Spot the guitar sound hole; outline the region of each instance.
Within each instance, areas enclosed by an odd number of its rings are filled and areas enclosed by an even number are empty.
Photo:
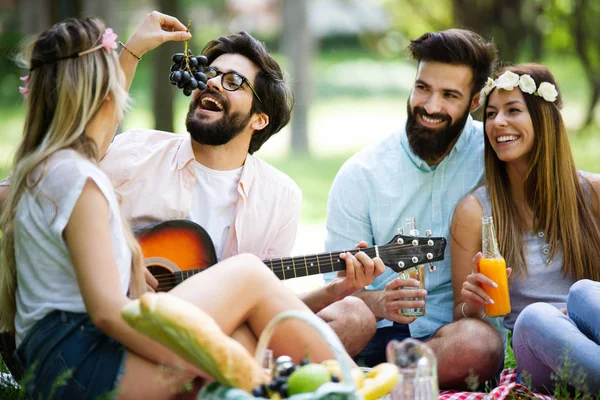
[[[162,292],[167,291],[173,288],[176,284],[175,276],[171,270],[167,268],[161,266],[155,265],[146,266],[154,277],[158,280],[159,284],[156,290],[158,292]]]

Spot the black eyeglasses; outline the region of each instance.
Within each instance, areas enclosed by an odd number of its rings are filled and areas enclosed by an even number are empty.
[[[235,91],[239,89],[243,84],[245,82],[259,101],[259,102],[263,103],[260,98],[251,84],[247,78],[237,73],[232,71],[225,73],[220,72],[217,68],[209,66],[204,68],[204,73],[209,80],[221,74],[221,84],[224,89],[230,91]]]

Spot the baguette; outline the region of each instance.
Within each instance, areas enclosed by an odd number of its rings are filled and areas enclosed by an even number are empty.
[[[199,308],[188,302],[168,293],[146,293],[126,306],[122,311],[122,315],[126,322],[134,328],[170,349],[187,361],[211,375],[220,384],[241,389],[250,392],[258,385],[268,382],[269,378],[265,370],[258,365],[250,354],[242,345],[225,334],[214,320]]]

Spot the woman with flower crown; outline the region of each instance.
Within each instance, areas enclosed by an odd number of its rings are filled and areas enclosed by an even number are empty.
[[[152,11],[133,33],[120,56],[116,55],[116,35],[96,19],[68,19],[37,35],[22,57],[30,73],[21,91],[26,97],[26,118],[23,137],[16,151],[9,196],[4,204],[2,218],[2,264],[0,270],[0,331],[15,332],[18,347],[15,356],[29,376],[24,386],[30,398],[78,399],[96,398],[109,394],[118,398],[149,399],[171,398],[197,376],[207,376],[202,371],[128,326],[121,317],[121,309],[146,290],[139,248],[126,222],[121,218],[117,198],[108,178],[98,167],[98,160],[107,150],[127,103],[127,91],[137,64],[144,53],[169,40],[188,40],[191,36],[177,19]],[[292,293],[257,258],[246,254],[228,259],[177,286],[171,293],[196,305],[213,318],[224,332],[252,346],[268,322],[280,312],[289,309],[309,309]],[[299,360],[308,350],[315,362],[334,357],[327,345],[311,331],[290,323],[280,328],[270,344],[275,354],[288,354]]]
[[[480,94],[484,112],[485,142],[485,181],[456,207],[451,230],[451,248],[455,305],[454,318],[484,318],[484,304],[493,302],[481,287],[495,284],[478,271],[482,234],[482,216],[492,215],[496,224],[499,247],[508,267],[511,311],[504,319],[505,328],[513,331],[512,343],[520,375],[530,374],[532,387],[539,391],[552,391],[552,375],[560,375],[566,359],[571,372],[580,371],[579,378],[574,374],[568,376],[570,384],[594,394],[600,390],[600,269],[597,265],[600,259],[600,176],[576,170],[569,144],[567,132],[560,112],[561,98],[553,75],[543,65],[525,64],[504,68],[494,79],[490,78]]]

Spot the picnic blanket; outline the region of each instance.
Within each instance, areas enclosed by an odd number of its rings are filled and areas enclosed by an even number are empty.
[[[452,390],[440,391],[439,400],[493,400],[516,399],[530,399],[551,400],[555,397],[539,394],[533,392],[525,386],[516,382],[516,369],[512,368],[503,370],[500,379],[499,385],[488,393],[472,392],[461,392]]]

